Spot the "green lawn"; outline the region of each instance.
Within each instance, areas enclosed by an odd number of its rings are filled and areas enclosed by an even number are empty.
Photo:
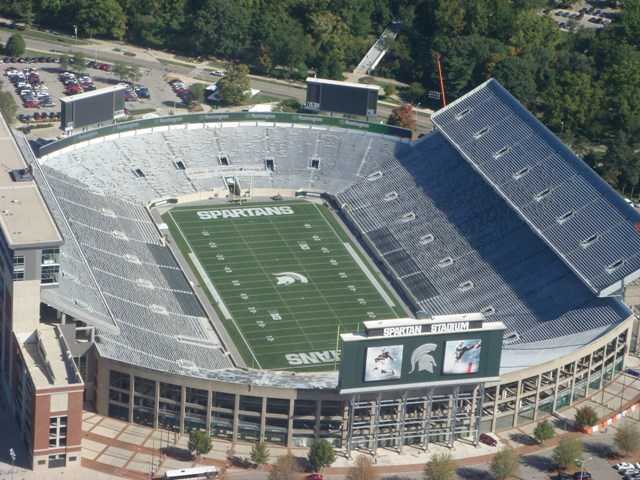
[[[325,370],[334,368],[337,333],[357,331],[363,320],[403,317],[403,310],[393,293],[385,289],[384,284],[370,265],[358,253],[326,208],[313,203],[288,201],[273,203],[187,207],[176,207],[164,216],[178,245],[190,262],[234,342],[249,365],[259,368]],[[289,214],[265,210],[284,207]],[[252,209],[238,212],[233,209]],[[214,300],[218,296],[221,304]]]

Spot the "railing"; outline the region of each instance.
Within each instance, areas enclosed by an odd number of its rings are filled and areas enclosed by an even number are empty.
[[[231,113],[210,113],[177,115],[148,119],[131,121],[94,129],[50,143],[39,148],[38,153],[39,157],[47,155],[66,147],[81,143],[92,139],[134,130],[145,129],[173,125],[204,123],[261,121],[294,124],[304,124],[351,129],[374,133],[396,136],[403,138],[411,138],[411,131],[398,127],[343,118],[304,114],[282,113],[265,113],[233,112]]]

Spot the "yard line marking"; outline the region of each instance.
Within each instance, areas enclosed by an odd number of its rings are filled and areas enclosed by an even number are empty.
[[[229,318],[238,332],[243,341],[244,342],[259,368],[262,368],[259,362],[255,356],[252,350],[244,336],[242,332],[239,328],[233,317],[231,317],[229,312],[227,311],[229,314]],[[169,211],[169,215],[176,226],[180,234],[184,240],[189,249],[192,253],[188,256],[195,255],[194,249],[192,247],[189,241],[182,231],[179,224],[175,219],[173,215],[172,211]],[[208,280],[211,287],[213,287],[207,274],[202,270],[204,274],[200,273],[201,277],[206,286]],[[196,262],[196,270],[200,262]],[[214,289],[209,291],[213,295]],[[199,268],[202,268],[201,264]],[[216,294],[217,296],[217,291]],[[224,316],[224,311],[223,314]],[[215,327],[214,330],[215,332]]]
[[[386,291],[380,284],[373,274],[372,274],[363,261],[354,249],[350,244],[345,242],[343,245],[349,253],[355,262],[361,269],[370,282],[371,282],[378,293],[384,300],[390,308],[395,308],[396,305]]]

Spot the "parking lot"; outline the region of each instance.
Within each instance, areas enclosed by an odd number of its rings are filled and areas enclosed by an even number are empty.
[[[605,7],[599,7],[597,2],[576,2],[572,9],[555,9],[547,11],[548,15],[557,23],[561,30],[566,31],[575,31],[580,28],[595,28],[593,29],[603,28],[613,22],[620,13],[620,11]]]
[[[77,69],[72,63],[65,68],[60,65],[58,56],[48,57],[14,58],[0,58],[0,67],[4,76],[2,89],[12,93],[18,107],[17,112],[18,126],[59,126],[60,98],[66,96],[93,90],[123,82],[113,73],[111,64],[88,61],[85,68]],[[126,108],[132,115],[153,112],[164,115],[170,110],[180,108],[180,100],[172,90],[163,72],[142,70],[140,80],[131,85],[126,95]]]

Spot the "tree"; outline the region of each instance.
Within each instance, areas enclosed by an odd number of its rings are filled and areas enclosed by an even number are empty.
[[[537,425],[533,432],[536,439],[541,444],[555,436],[555,430],[551,424],[548,420],[544,420]]]
[[[633,423],[628,422],[620,426],[616,432],[614,439],[615,446],[621,454],[626,456],[636,454],[640,449],[640,431],[637,425]]]
[[[0,111],[8,124],[14,123],[17,110],[17,106],[14,97],[8,92],[0,91]]]
[[[226,71],[225,77],[221,78],[217,83],[219,93],[222,103],[226,105],[238,105],[243,103],[246,98],[247,92],[250,88],[248,75],[249,71],[247,65],[237,64],[230,64]]]
[[[125,64],[122,62],[115,62],[112,69],[113,74],[117,76],[121,81],[125,81],[128,79],[129,75],[129,67]]]
[[[592,407],[588,406],[583,406],[585,407],[578,408],[575,415],[575,422],[577,430],[582,430],[588,427],[592,427],[597,423],[598,419],[598,415]]]
[[[137,83],[140,79],[142,77],[142,73],[139,66],[135,65],[130,65],[129,68],[129,80],[133,83]]]
[[[455,473],[455,465],[450,454],[446,453],[436,453],[431,457],[430,461],[426,464],[424,472],[424,480],[453,480]]]
[[[5,49],[5,53],[9,56],[15,57],[16,56],[20,56],[24,54],[26,50],[26,45],[22,35],[18,34],[12,34],[9,38],[6,44]]]
[[[504,480],[517,475],[519,468],[519,457],[515,451],[511,448],[502,448],[495,455],[491,463],[490,469],[496,480]]]
[[[384,93],[385,97],[390,97],[396,95],[397,91],[397,89],[395,85],[390,83],[384,86]]]
[[[262,465],[268,463],[270,455],[270,451],[267,449],[266,445],[262,442],[258,442],[253,445],[250,455],[251,460],[258,465]]]
[[[59,63],[62,70],[68,70],[69,66],[71,62],[71,58],[68,55],[64,54],[59,57]]]
[[[76,17],[76,21],[81,31],[90,36],[106,36],[121,39],[123,38],[126,30],[126,18],[121,6],[117,0],[78,0],[79,6]]]
[[[559,470],[563,470],[575,468],[576,464],[576,460],[580,458],[583,452],[582,442],[577,438],[563,438],[558,445],[553,451],[552,458]]]
[[[314,471],[320,471],[324,468],[332,464],[335,460],[335,452],[332,445],[326,439],[322,439],[313,442],[309,450],[308,457],[309,463]]]
[[[347,480],[373,480],[378,477],[375,472],[371,458],[367,456],[362,455],[357,458],[353,467],[349,471],[347,475]]]
[[[426,93],[425,88],[421,84],[417,82],[413,82],[404,92],[404,97],[410,102],[414,103],[418,103],[422,101]]]
[[[81,52],[75,52],[73,56],[73,58],[74,70],[78,72],[84,72],[87,68],[85,55]]]
[[[295,457],[290,454],[284,455],[286,456],[279,457],[269,474],[268,480],[295,480],[298,476],[299,468]]]
[[[191,94],[190,97],[191,102],[203,103],[205,99],[206,85],[202,83],[197,83],[190,86],[190,90]]]
[[[389,125],[393,125],[412,130],[415,130],[416,126],[416,114],[413,108],[410,104],[404,104],[399,107],[393,108],[387,122]]]
[[[198,54],[212,54],[227,57],[239,58],[242,51],[248,42],[249,34],[249,22],[251,15],[247,0],[208,0],[197,3],[201,6],[192,12],[190,26],[192,46]]]
[[[212,443],[211,438],[206,431],[200,430],[191,430],[189,433],[188,450],[193,456],[194,452],[197,456],[208,453],[212,447]]]

